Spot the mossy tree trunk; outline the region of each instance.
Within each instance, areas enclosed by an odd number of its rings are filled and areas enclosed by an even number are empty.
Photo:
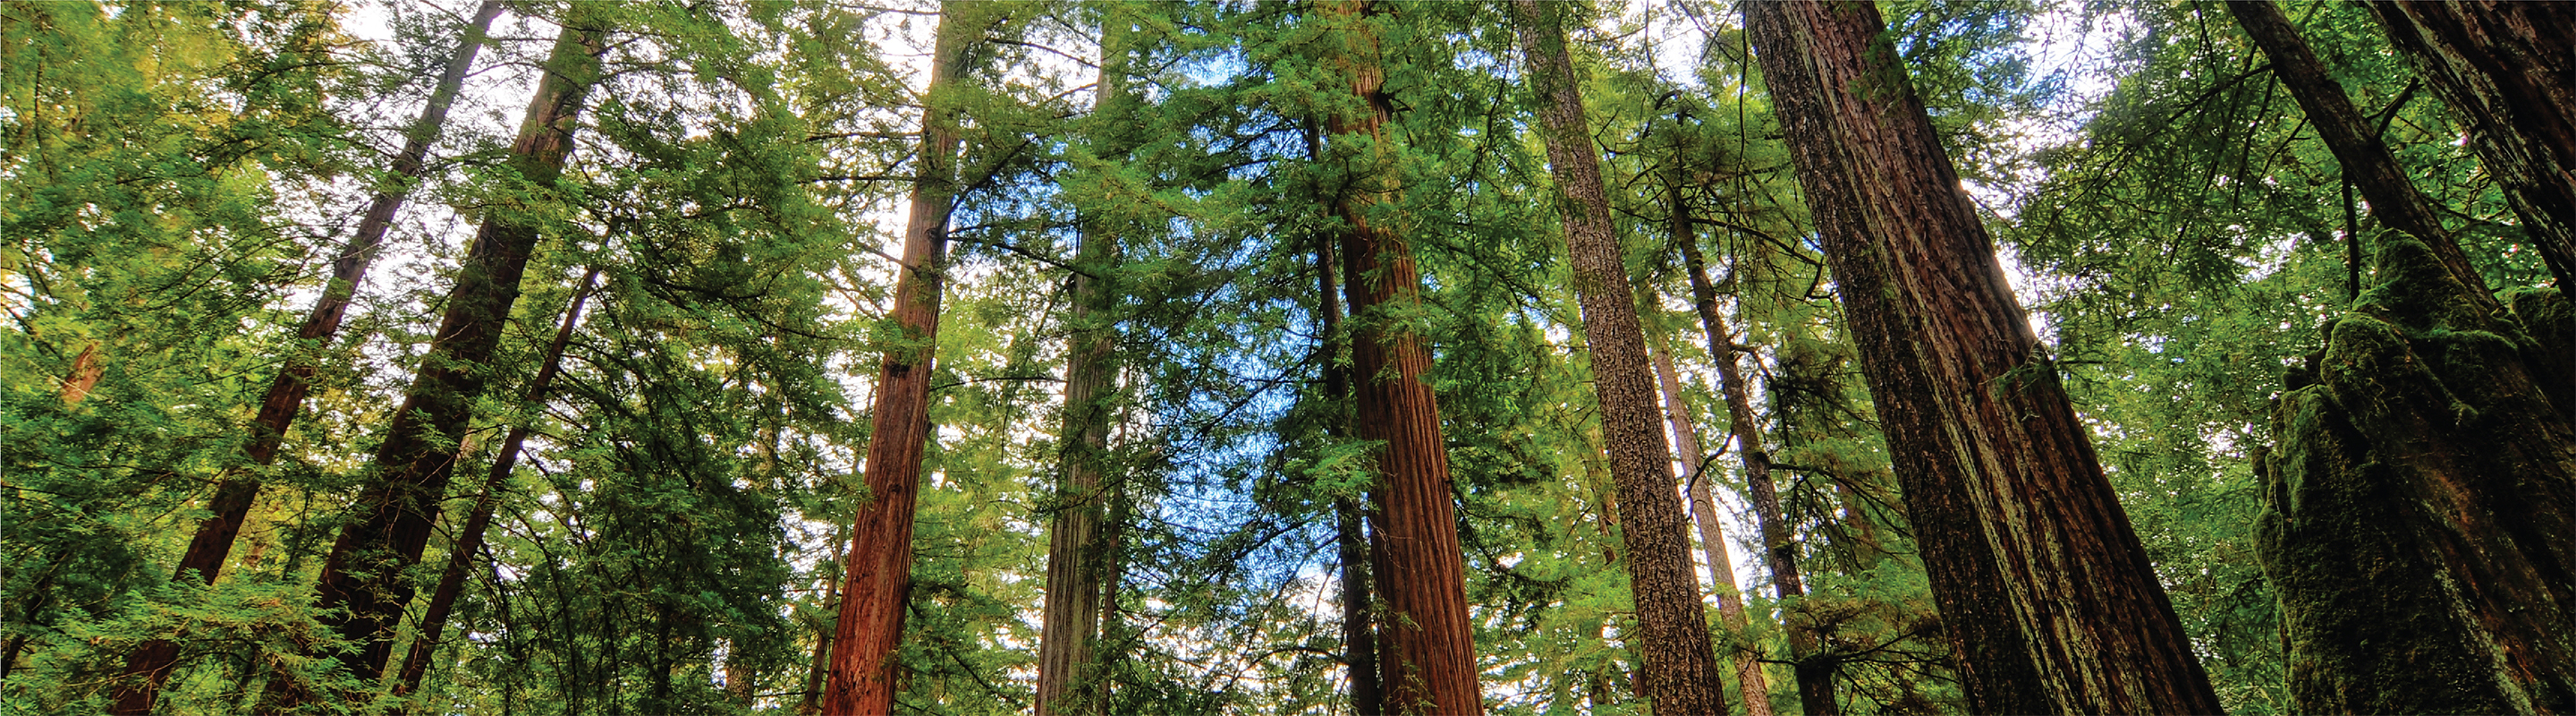
[[[2278,446],[2260,459],[2268,495],[2257,538],[2266,571],[2278,587],[2293,697],[2302,711],[2360,713],[2567,713],[2576,710],[2576,538],[2576,431],[2567,417],[2565,354],[2576,334],[2566,300],[2555,290],[2519,290],[2498,299],[2470,269],[2429,198],[2416,189],[2282,11],[2271,3],[2232,3],[2228,6],[2389,230],[2377,236],[2375,281],[2350,310],[2327,323],[2325,349],[2293,374],[2272,422]]]
[[[1961,660],[1958,670],[1972,711],[1983,713],[2218,713],[2219,702],[2057,379],[2009,285],[1989,238],[1908,79],[1874,3],[1745,2],[1741,6],[1863,363],[1938,607]]]

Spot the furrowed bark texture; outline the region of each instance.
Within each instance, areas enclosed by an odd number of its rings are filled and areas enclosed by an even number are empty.
[[[446,621],[480,551],[501,490],[506,489],[538,410],[560,369],[561,360],[598,275],[598,268],[588,270],[547,349],[545,361],[537,375],[528,383],[522,402],[531,408],[531,416],[508,432],[465,523],[455,531],[448,553],[448,560],[420,619],[420,626],[399,672],[393,691],[398,697],[416,692],[444,635]],[[416,704],[410,712],[419,712]]]
[[[1942,617],[1955,644],[1971,711],[1982,713],[2219,713],[2220,705],[2049,364],[2042,355],[1991,246],[1870,3],[1746,3],[1741,4],[1856,340]]]
[[[961,36],[955,3],[943,2],[927,91],[919,172],[912,192],[893,316],[907,344],[886,351],[878,378],[865,468],[869,497],[854,519],[823,712],[837,716],[891,714],[897,688],[894,653],[901,643],[913,556],[914,512],[929,424],[927,412],[939,315],[947,225],[955,195],[954,160],[960,144],[956,113],[941,96],[960,71],[967,38]]]
[[[2258,556],[2278,589],[2292,696],[2299,711],[2318,713],[2576,713],[2576,543],[2567,538],[2576,532],[2576,434],[2513,364],[2537,342],[2501,324],[2515,320],[2557,322],[2556,340],[2576,340],[2567,302],[2552,289],[2519,294],[2502,320],[2489,320],[2452,297],[2464,291],[2420,244],[2406,240],[2381,249],[2380,279],[2359,305],[2333,322],[2312,384],[2285,392],[2272,422],[2280,445],[2263,461],[2266,502],[2258,526]]]
[[[1049,547],[1035,712],[1039,716],[1101,713],[1105,705],[1097,692],[1083,687],[1096,679],[1094,649],[1100,633],[1103,546],[1098,538],[1104,510],[1103,471],[1114,390],[1112,302],[1105,274],[1116,267],[1119,237],[1114,222],[1095,208],[1079,219],[1084,226],[1076,263],[1087,273],[1075,274],[1066,373],[1059,504],[1049,523]],[[1101,28],[1102,59],[1097,75],[1093,144],[1104,160],[1119,155],[1122,137],[1116,124],[1130,116],[1125,88],[1127,20],[1113,9]]]
[[[394,632],[415,589],[402,572],[419,561],[439,509],[475,399],[483,392],[489,371],[483,364],[491,358],[515,301],[525,269],[541,236],[536,227],[504,215],[485,220],[458,272],[440,326],[399,411],[395,413],[375,459],[377,478],[357,499],[354,518],[344,527],[327,559],[319,581],[317,610],[346,610],[321,621],[359,646],[350,653],[325,655],[347,667],[364,684],[378,679],[392,653]],[[533,188],[551,188],[571,151],[583,96],[598,74],[604,32],[572,21],[559,36],[511,153],[510,163]],[[289,683],[285,705],[308,703],[320,695]]]
[[[2469,2],[2377,2],[2365,4],[2378,16],[2394,47],[2410,58],[2468,132],[2484,167],[2503,185],[2528,235],[2540,251],[2561,290],[2576,290],[2576,179],[2576,50],[2576,4],[2557,2],[2511,2],[2476,0]]]
[[[1725,713],[1721,678],[1691,563],[1688,520],[1675,493],[1670,452],[1661,432],[1656,386],[1623,257],[1610,222],[1607,199],[1559,17],[1535,0],[1514,0],[1515,18],[1538,103],[1550,168],[1563,199],[1559,202],[1602,414],[1604,439],[1625,520],[1621,531],[1637,614],[1643,690],[1658,715]]]
[[[2569,421],[2567,350],[2576,343],[2576,314],[2557,290],[2519,290],[2496,299],[2474,273],[2451,268],[2458,245],[2432,215],[2434,202],[2415,189],[2279,9],[2267,2],[2230,5],[2379,217],[2397,231],[2378,238],[2374,284],[2326,328],[2326,349],[2296,372],[2273,418],[2279,445],[2264,461],[2267,501],[2258,526],[2258,552],[2279,591],[2292,697],[2302,711],[2380,713],[2576,713],[2576,539],[2576,426]]]
[[[1424,379],[1433,361],[1420,336],[1388,317],[1420,301],[1420,276],[1410,250],[1396,227],[1382,224],[1376,204],[1396,201],[1402,188],[1393,175],[1390,123],[1392,116],[1377,39],[1361,2],[1333,2],[1323,9],[1341,27],[1345,53],[1339,58],[1353,94],[1366,102],[1365,112],[1329,118],[1327,128],[1335,141],[1360,145],[1356,151],[1334,153],[1352,165],[1351,180],[1334,207],[1345,223],[1342,251],[1346,295],[1352,315],[1361,319],[1351,334],[1352,369],[1356,377],[1356,434],[1359,439],[1386,441],[1378,454],[1380,519],[1375,532],[1383,543],[1384,564],[1376,572],[1388,615],[1380,664],[1386,711],[1405,714],[1482,714],[1483,710],[1464,591],[1463,558],[1457,532],[1450,473],[1436,397]]]
[[[1666,403],[1666,412],[1674,434],[1675,452],[1681,459],[1693,519],[1700,532],[1702,550],[1711,572],[1711,591],[1716,595],[1722,620],[1730,631],[1741,636],[1749,631],[1749,624],[1726,545],[1726,540],[1704,464],[1708,457],[1700,444],[1667,346],[1655,354],[1655,366]],[[1768,684],[1756,651],[1739,645],[1734,654],[1736,674],[1747,716],[1772,716]]]
[[[391,165],[391,183],[375,195],[354,234],[334,261],[332,279],[298,331],[297,351],[320,349],[335,338],[354,294],[417,177],[493,21],[501,11],[501,3],[493,0],[482,3],[463,33],[423,111],[407,132],[406,143]],[[206,507],[212,515],[201,521],[179,563],[174,582],[194,574],[202,584],[214,583],[262,486],[255,476],[227,469]],[[244,452],[258,466],[272,465],[285,435],[300,411],[319,366],[303,356],[289,358],[266,390]],[[118,715],[149,714],[177,656],[177,643],[158,639],[145,642],[129,655],[126,676],[109,711]]]

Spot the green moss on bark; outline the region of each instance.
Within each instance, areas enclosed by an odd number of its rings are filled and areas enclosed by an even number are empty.
[[[2379,257],[2379,281],[2348,313],[2331,322],[2313,383],[2285,393],[2273,421],[2280,446],[2261,459],[2268,486],[2260,537],[2264,567],[2279,588],[2293,695],[2302,711],[2358,713],[2568,713],[2576,705],[2576,519],[2576,436],[2551,385],[2567,373],[2547,362],[2553,346],[2567,346],[2566,301],[2554,291],[2526,291],[2501,297],[2508,310],[2490,314],[2416,242],[2400,239],[2385,243]]]

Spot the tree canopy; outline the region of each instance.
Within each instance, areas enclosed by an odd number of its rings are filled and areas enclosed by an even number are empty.
[[[947,714],[1895,714],[2105,710],[2576,712],[2576,318],[2562,290],[2576,166],[2576,76],[2546,49],[2576,26],[2576,9],[2551,4],[1886,2],[1812,4],[1190,0],[610,2],[0,1],[0,713]]]

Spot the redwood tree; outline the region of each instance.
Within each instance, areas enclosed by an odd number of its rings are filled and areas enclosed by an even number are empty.
[[[1659,426],[1657,391],[1623,258],[1612,228],[1606,195],[1557,9],[1531,0],[1514,0],[1515,17],[1537,101],[1550,168],[1563,199],[1559,203],[1602,415],[1602,430],[1623,517],[1621,532],[1640,634],[1641,688],[1658,714],[1723,714],[1722,682],[1694,575],[1685,515],[1674,489],[1670,451]]]
[[[2219,713],[2220,705],[2051,365],[2012,293],[1992,244],[1905,73],[1874,3],[1784,3],[1741,4],[1871,388],[1943,621],[1955,645],[1971,711],[1983,713]]]
[[[486,0],[465,27],[422,112],[406,133],[406,143],[390,164],[388,184],[373,197],[355,232],[332,263],[332,277],[296,334],[295,354],[322,348],[333,341],[356,290],[418,175],[491,25],[502,9],[498,0]],[[178,566],[174,581],[183,581],[193,574],[201,584],[213,584],[260,490],[257,477],[238,469],[225,471],[205,508],[212,514],[200,522]],[[301,410],[319,364],[298,354],[289,357],[266,390],[244,451],[255,466],[273,465],[285,434]],[[177,643],[156,638],[137,647],[128,657],[126,682],[120,684],[112,714],[149,714],[177,656]],[[94,357],[94,346],[81,357]]]
[[[891,713],[896,690],[894,653],[901,642],[913,560],[912,537],[925,443],[931,429],[927,414],[936,343],[948,224],[955,197],[955,157],[960,145],[960,128],[949,86],[961,72],[968,41],[957,3],[942,2],[925,98],[925,110],[891,319],[899,330],[899,340],[882,355],[864,470],[869,494],[854,519],[822,712],[841,716]]]
[[[1094,652],[1102,617],[1105,551],[1101,522],[1106,508],[1103,474],[1115,393],[1115,338],[1109,277],[1118,259],[1118,221],[1096,206],[1083,213],[1070,316],[1061,441],[1060,481],[1047,530],[1049,539],[1035,709],[1037,715],[1102,713],[1106,703],[1097,689],[1085,694],[1085,686],[1099,682]],[[1100,32],[1101,58],[1089,131],[1094,159],[1113,162],[1120,153],[1133,100],[1126,88],[1132,19],[1115,7],[1105,10]]]
[[[403,572],[418,562],[428,540],[477,398],[482,394],[491,372],[488,366],[518,295],[525,269],[543,234],[532,218],[497,210],[481,227],[459,269],[437,332],[374,458],[375,477],[362,492],[325,563],[319,582],[316,608],[325,611],[324,624],[356,645],[351,652],[325,655],[347,668],[364,684],[378,679],[391,655],[396,629],[415,589]],[[597,18],[576,6],[557,39],[507,162],[532,192],[552,191],[569,155],[585,93],[597,81],[605,33]],[[281,705],[294,706],[320,696],[299,682],[282,685]]]
[[[1463,556],[1456,528],[1449,462],[1436,397],[1425,379],[1433,360],[1424,340],[1398,318],[1422,300],[1420,272],[1391,212],[1379,208],[1401,199],[1390,126],[1394,110],[1386,91],[1382,49],[1367,2],[1330,2],[1322,11],[1335,25],[1339,67],[1361,109],[1327,117],[1332,160],[1345,163],[1347,181],[1333,207],[1343,224],[1341,253],[1345,293],[1354,324],[1350,337],[1355,393],[1355,434],[1359,439],[1385,442],[1377,452],[1378,537],[1384,546],[1384,568],[1376,571],[1387,617],[1379,661],[1387,711],[1408,714],[1482,714],[1464,584]]]

